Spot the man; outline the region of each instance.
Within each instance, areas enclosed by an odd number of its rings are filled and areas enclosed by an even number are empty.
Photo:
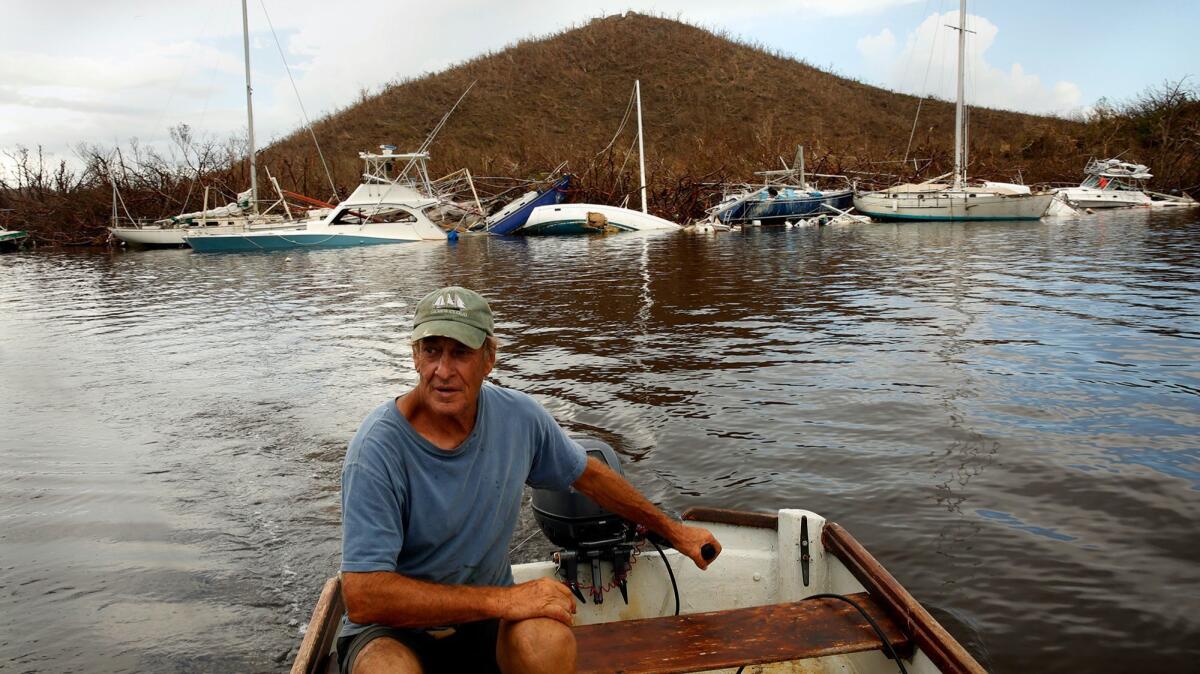
[[[412,390],[372,411],[351,441],[342,474],[343,524],[342,584],[347,610],[337,648],[343,671],[352,674],[466,672],[558,674],[575,670],[575,643],[570,628],[575,610],[574,597],[564,584],[548,577],[514,586],[508,559],[508,546],[519,512],[523,486],[563,489],[572,486],[614,512],[659,533],[703,569],[707,567],[700,550],[709,544],[720,554],[720,545],[708,530],[675,522],[646,500],[619,475],[585,453],[537,402],[523,394],[484,382],[496,362],[496,344],[491,309],[480,294],[452,286],[429,294],[417,304],[411,341],[418,382]]]

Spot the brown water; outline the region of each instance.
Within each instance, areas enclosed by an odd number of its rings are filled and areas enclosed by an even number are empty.
[[[631,481],[673,511],[700,504],[746,510],[807,507],[845,525],[993,671],[1195,672],[1200,655],[1200,223],[1195,214],[1138,211],[1057,223],[884,225],[695,236],[673,234],[421,244],[269,254],[199,255],[183,250],[104,254],[39,252],[0,255],[0,669],[15,671],[285,671],[322,580],[336,571],[339,552],[338,474],[345,444],[366,412],[413,382],[405,336],[415,300],[431,288],[454,283],[478,288],[492,298],[504,347],[494,380],[536,395],[569,429],[602,437],[622,452]],[[518,554],[530,559],[546,549],[535,540]]]

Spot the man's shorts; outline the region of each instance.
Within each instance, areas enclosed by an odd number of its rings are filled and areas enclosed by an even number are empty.
[[[356,634],[338,638],[337,648],[340,670],[343,674],[351,674],[355,657],[371,641],[380,637],[388,637],[397,640],[413,651],[421,664],[424,674],[456,674],[460,672],[499,674],[499,669],[496,659],[499,619],[494,619],[462,624],[453,628],[453,633],[439,638],[429,631],[398,628],[381,625],[373,625]]]

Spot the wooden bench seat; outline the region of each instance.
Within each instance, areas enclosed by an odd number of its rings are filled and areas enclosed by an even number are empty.
[[[873,629],[855,608],[840,600],[823,598],[796,602],[705,613],[579,626],[574,629],[578,645],[578,674],[662,674],[692,672],[802,659],[879,649],[884,646]],[[910,640],[866,592],[848,596],[865,609],[878,624],[901,657],[909,657],[913,651]]]

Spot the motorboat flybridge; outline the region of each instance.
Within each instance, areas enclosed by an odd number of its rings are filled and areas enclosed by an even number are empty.
[[[733,672],[736,668],[765,673],[804,672],[933,674],[939,672],[984,673],[984,669],[847,530],[811,511],[792,509],[758,513],[700,508],[687,511],[682,518],[708,528],[722,544],[721,556],[704,572],[675,550],[663,550],[660,543],[578,493],[534,490],[533,512],[545,536],[562,549],[548,561],[512,565],[516,583],[547,577],[561,580],[577,595],[574,628],[580,674],[614,673]],[[291,670],[293,674],[315,674],[339,671],[332,649],[345,607],[337,576],[325,582]],[[596,440],[583,440],[587,453],[620,470],[614,450]]]
[[[394,153],[395,146],[383,145],[378,153],[359,152],[359,157],[365,162],[363,181],[348,198],[326,212],[323,216],[268,230],[226,233],[192,232],[187,237],[188,244],[198,252],[252,251],[312,247],[339,247],[423,241],[446,241],[446,233],[431,220],[429,212],[442,207],[445,202],[436,196],[427,171],[428,153]]]
[[[951,221],[1038,220],[1047,212],[1055,195],[1050,192],[1041,193],[970,184],[966,175],[966,119],[964,111],[965,42],[966,36],[966,0],[960,0],[958,36],[957,90],[955,136],[955,162],[952,183],[938,182],[951,174],[917,184],[904,184],[880,191],[858,193],[853,200],[857,212],[875,219],[890,220]]]

